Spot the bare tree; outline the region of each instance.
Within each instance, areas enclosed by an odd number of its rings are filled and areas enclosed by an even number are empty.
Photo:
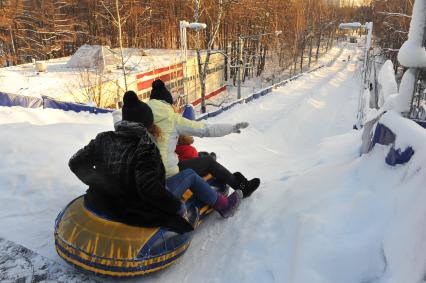
[[[115,15],[114,15],[111,10],[109,6],[108,8],[102,0],[101,2],[102,4],[105,9],[108,13],[110,17],[112,23],[117,29],[120,54],[121,66],[123,74],[124,81],[125,87],[125,91],[129,90],[128,89],[127,80],[127,75],[126,71],[125,60],[123,52],[122,28],[122,24],[126,21],[128,16],[126,17],[121,17],[120,13],[120,9],[122,9],[123,9],[123,6],[120,8],[119,1],[120,0],[115,0],[115,7],[114,5],[115,11]]]
[[[374,20],[376,41],[381,48],[385,57],[393,62],[395,70],[399,65],[397,58],[398,51],[401,46],[406,40],[408,36],[408,31],[411,17],[410,14],[411,13],[414,1],[410,0],[391,0],[387,1],[374,1],[372,5],[374,16]]]
[[[209,32],[207,33],[206,48],[204,58],[204,62],[202,62],[201,45],[199,31],[197,31],[196,45],[197,61],[199,75],[199,79],[201,91],[201,112],[204,113],[206,112],[205,98],[206,90],[206,80],[210,59],[212,52],[213,47],[217,37],[221,24],[225,6],[230,4],[234,1],[226,0],[215,0],[214,3],[216,6],[217,11],[216,11],[215,15],[208,14],[208,16],[211,20],[211,26]],[[194,4],[194,18],[195,22],[199,22],[202,13],[201,8],[201,0],[193,0]]]

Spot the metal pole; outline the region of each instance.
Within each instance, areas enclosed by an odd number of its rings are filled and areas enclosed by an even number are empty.
[[[356,125],[358,130],[359,129],[363,127],[363,123],[365,115],[365,98],[364,96],[366,91],[368,87],[367,80],[368,80],[367,75],[368,64],[369,56],[369,49],[371,44],[372,28],[372,22],[367,22],[365,25],[366,30],[367,28],[367,33],[365,43],[365,49],[363,67],[363,81],[359,98],[358,104],[357,125]]]
[[[185,102],[187,105],[188,101],[188,94],[187,73],[187,30],[186,30],[188,23],[185,21],[180,21],[180,36],[181,54],[181,58],[183,70],[183,84],[184,90]]]
[[[184,74],[183,79],[184,87],[185,103],[188,104],[189,94],[189,89],[187,77],[188,76],[188,72],[187,68],[188,64],[187,47],[187,31],[186,26],[183,31],[184,33],[184,71],[183,69]]]
[[[239,51],[238,68],[238,84],[237,95],[237,99],[240,99],[241,97],[241,70],[242,66],[243,50],[243,39],[240,35],[239,38],[239,43],[240,47]]]
[[[368,31],[366,39],[366,45],[365,58],[365,62],[364,79],[364,83],[367,83],[367,72],[369,68],[368,63],[368,62],[370,58],[369,54],[369,50],[371,46],[372,34],[373,23],[371,22],[366,23],[366,24]]]
[[[368,54],[368,35],[366,35],[365,40],[365,48],[364,55],[363,70],[363,84],[362,88],[365,88],[366,80],[366,74]],[[368,27],[368,23],[366,23],[366,27]]]

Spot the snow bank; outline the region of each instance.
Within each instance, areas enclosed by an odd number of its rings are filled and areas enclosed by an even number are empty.
[[[381,112],[385,111],[394,110],[401,113],[409,112],[414,91],[416,74],[416,70],[410,67],[404,74],[401,81],[399,89],[399,93],[391,94],[384,102],[384,103],[380,109]]]
[[[398,182],[391,187],[389,193],[394,194],[392,208],[391,218],[386,228],[386,233],[383,242],[383,247],[387,265],[385,274],[380,282],[424,282],[423,279],[426,272],[426,229],[423,227],[426,222],[426,192],[423,187],[426,181],[425,159],[426,153],[426,130],[414,122],[404,118],[398,113],[391,111],[383,115],[380,121],[394,132],[396,136],[395,147],[403,149],[411,145],[415,152],[408,164],[395,168],[395,174],[399,174]]]
[[[39,108],[37,109],[17,107],[6,107],[0,106],[0,125],[7,124],[11,124],[26,123],[34,125],[45,125],[61,123],[80,124],[102,124],[109,126],[108,120],[112,120],[111,114],[108,113],[104,114],[91,114],[87,112],[82,112],[78,113],[71,111],[65,111],[53,109],[43,109]],[[4,139],[7,139],[5,135]]]
[[[65,66],[68,68],[74,68],[82,70],[89,69],[94,69],[98,68],[101,70],[110,66],[114,68],[120,63],[120,59],[110,50],[108,46],[96,45],[92,45],[84,44],[75,52],[68,61]]]
[[[0,237],[15,241],[36,251],[45,250],[41,254],[55,259],[52,232],[55,216],[70,200],[85,192],[85,187],[70,173],[67,163],[74,152],[87,143],[99,132],[112,129],[112,119],[111,114],[100,114],[78,113],[49,109],[29,109],[18,107],[0,107],[0,178],[1,187],[0,226]]]
[[[204,245],[193,253],[195,257],[207,251],[217,257],[212,269],[221,270],[233,265],[232,274],[225,273],[223,282],[318,282],[323,283],[346,282],[416,282],[423,274],[420,269],[411,269],[414,263],[405,261],[407,257],[416,258],[419,254],[410,247],[411,243],[399,241],[388,233],[400,230],[397,235],[404,234],[419,243],[426,238],[422,235],[417,235],[424,214],[422,206],[412,209],[408,203],[399,203],[400,208],[395,212],[395,204],[403,198],[409,199],[422,190],[421,184],[425,182],[425,168],[417,172],[410,166],[417,161],[424,162],[424,155],[419,154],[404,166],[390,167],[384,161],[389,148],[377,145],[370,154],[358,157],[357,147],[360,143],[359,133],[349,130],[353,121],[358,88],[350,83],[350,66],[343,74],[338,71],[334,79],[327,78],[327,69],[295,82],[252,104],[239,107],[240,111],[223,114],[213,121],[224,122],[230,119],[249,119],[251,125],[245,134],[248,138],[225,137],[235,143],[213,144],[203,140],[196,140],[198,147],[211,149],[226,157],[230,154],[244,160],[244,164],[249,165],[251,174],[263,176],[262,193],[255,194],[253,199],[247,200],[251,205],[244,203],[238,215],[242,220],[230,219],[236,228],[228,231],[214,224],[213,233],[203,233],[202,237],[193,246]],[[228,259],[221,259],[221,252],[209,247],[214,241],[221,242]],[[190,277],[200,280],[214,276],[213,272],[201,275],[194,270]],[[243,161],[226,159],[225,163],[236,170]],[[352,110],[340,108],[337,114],[332,109],[347,106],[340,98],[350,102]],[[210,263],[197,263],[200,269],[207,270]],[[407,225],[407,219],[416,219],[417,226]],[[418,204],[425,203],[424,194],[420,194]],[[210,243],[202,245],[204,240],[213,238]],[[418,261],[415,265],[420,267],[424,261]],[[407,173],[411,174],[411,181],[407,181]],[[399,247],[399,253],[390,247]],[[414,272],[400,273],[404,269]],[[238,265],[234,266],[234,260],[238,260]],[[418,143],[425,142],[422,137]]]
[[[394,111],[390,111],[381,116],[380,122],[389,128],[396,136],[395,147],[398,148],[404,149],[410,146],[414,149],[416,155],[420,155],[422,157],[426,157],[426,130],[416,123],[408,119],[402,117],[401,114]],[[421,163],[416,166],[420,166],[424,161],[421,157],[419,160]]]
[[[96,281],[89,278],[83,274],[76,273],[72,269],[45,258],[21,246],[9,241],[0,238],[0,267],[1,271],[0,276],[0,281],[4,283],[21,282],[51,282],[84,283],[95,283]]]
[[[378,75],[378,81],[381,87],[379,97],[379,99],[378,104],[380,108],[388,98],[389,96],[398,92],[397,81],[396,83],[394,68],[393,64],[391,60],[387,60],[383,65]]]

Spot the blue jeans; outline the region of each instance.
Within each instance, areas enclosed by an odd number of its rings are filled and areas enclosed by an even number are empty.
[[[166,180],[166,185],[168,190],[174,195],[179,198],[182,196],[187,189],[190,189],[194,196],[212,207],[216,202],[218,197],[218,193],[211,188],[208,183],[203,180],[194,170],[190,169],[186,169],[171,177]]]

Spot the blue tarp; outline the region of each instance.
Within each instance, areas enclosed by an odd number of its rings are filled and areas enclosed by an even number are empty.
[[[109,113],[113,111],[114,110],[105,109],[94,107],[88,106],[83,104],[66,102],[58,101],[46,96],[43,96],[43,97],[44,108],[61,109],[59,110],[70,111],[78,112],[85,111],[96,114],[99,113]]]
[[[410,147],[408,147],[403,151],[400,150],[402,149],[396,149],[392,146],[385,160],[388,165],[394,166],[397,164],[402,164],[408,162],[414,154],[414,150]]]
[[[195,120],[195,113],[194,109],[192,105],[187,104],[187,105],[184,106],[184,109],[182,115],[185,118],[191,120]]]
[[[252,95],[246,98],[245,101],[246,103],[250,102],[255,99],[259,99],[258,98],[267,94],[271,92],[272,92],[273,87],[269,87],[267,88],[262,90],[252,94]]]
[[[380,123],[378,123],[376,127],[372,141],[372,146],[373,146],[377,143],[384,145],[386,145],[393,144],[395,141],[395,135],[389,128],[384,125]]]
[[[28,108],[35,108],[42,107],[43,105],[43,100],[40,98],[33,97],[20,95],[11,94],[0,92],[0,106],[9,106],[7,107],[16,106],[20,106]]]
[[[414,150],[409,146],[403,150],[399,149],[400,148],[395,149],[395,140],[396,136],[389,128],[379,122],[376,127],[372,141],[373,147],[376,143],[384,145],[392,145],[386,157],[385,162],[389,165],[394,166],[398,164],[403,164],[409,161],[414,154]]]

